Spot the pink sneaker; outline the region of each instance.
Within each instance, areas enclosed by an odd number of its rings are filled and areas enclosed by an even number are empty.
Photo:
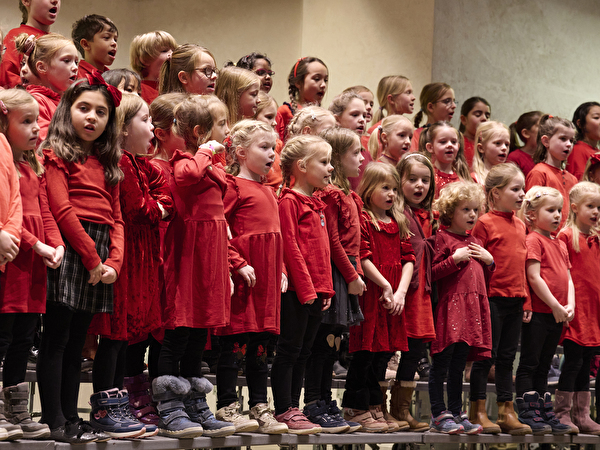
[[[286,412],[275,416],[276,420],[287,425],[288,429],[288,433],[295,434],[304,435],[318,433],[322,431],[321,427],[309,421],[303,413],[297,408],[290,407]]]

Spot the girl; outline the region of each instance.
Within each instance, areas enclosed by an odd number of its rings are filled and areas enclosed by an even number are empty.
[[[539,111],[531,111],[521,115],[518,120],[510,125],[510,152],[506,160],[517,164],[526,177],[534,166],[533,155],[537,148],[538,126],[539,120],[543,113]],[[519,139],[524,143],[523,147],[519,148]]]
[[[163,313],[165,333],[158,361],[158,377],[152,381],[153,399],[158,402],[159,420],[159,435],[175,437],[194,437],[202,434],[213,437],[229,435],[236,431],[233,424],[216,420],[206,404],[206,394],[214,388],[202,375],[201,362],[209,328],[217,328],[229,324],[230,309],[231,281],[228,275],[227,246],[227,229],[222,200],[226,190],[225,172],[218,166],[212,165],[212,155],[224,147],[215,141],[206,142],[211,133],[213,122],[206,98],[197,95],[189,97],[174,108],[173,130],[184,139],[184,149],[176,149],[170,160],[172,169],[171,189],[178,215],[170,223],[165,239],[164,247],[170,249],[165,260],[166,305]],[[205,273],[200,278],[197,273]]]
[[[438,225],[433,213],[432,206],[435,190],[435,180],[434,169],[427,156],[417,153],[406,154],[396,167],[401,180],[401,194],[404,201],[404,214],[409,221],[410,241],[415,253],[415,267],[407,295],[404,316],[409,350],[402,352],[396,376],[396,381],[392,388],[390,411],[393,417],[398,420],[407,421],[412,432],[423,432],[429,430],[429,424],[416,420],[409,412],[416,383],[414,377],[419,361],[426,353],[426,343],[436,338],[431,305],[431,261],[433,256],[431,246],[426,240],[434,233]],[[389,118],[395,116],[388,116],[384,122]]]
[[[210,113],[213,120],[213,126],[208,140],[213,140],[221,144],[225,141],[230,132],[228,116],[229,113],[227,105],[216,96],[204,96]],[[220,163],[224,168],[227,163],[227,157],[226,152],[221,152],[213,154],[213,164]]]
[[[427,118],[426,126],[441,121],[450,121],[458,104],[455,99],[453,90],[447,83],[436,82],[424,86],[420,95],[420,111],[415,115],[414,122],[415,130],[411,144],[411,152],[417,151],[419,147],[419,138],[423,129],[420,124],[424,114]]]
[[[270,126],[275,130],[276,128],[276,123],[275,119],[278,107],[276,101],[269,95],[262,91],[260,91],[258,97],[259,102],[254,117],[255,120],[261,121]],[[275,155],[273,164],[267,176],[265,184],[272,187],[276,190],[278,190],[283,179],[282,177],[280,163],[280,155],[283,147],[283,143],[277,136],[275,151]]]
[[[379,82],[377,90],[377,96],[379,107],[374,114],[373,120],[376,122],[367,132],[372,133],[381,123],[382,119],[385,117],[384,110],[387,115],[398,114],[412,114],[414,110],[414,103],[416,99],[413,93],[412,86],[409,79],[403,76],[398,75],[396,76],[387,76],[382,78]]]
[[[344,418],[359,423],[367,432],[386,432],[400,429],[396,423],[385,419],[382,410],[383,398],[375,368],[388,361],[391,352],[408,350],[404,321],[400,315],[404,307],[406,294],[412,276],[415,258],[409,239],[408,221],[402,213],[402,207],[398,194],[400,179],[394,167],[380,162],[367,165],[359,190],[364,206],[361,216],[361,242],[360,247],[361,265],[367,280],[366,294],[358,299],[365,318],[361,324],[350,328],[350,351],[353,355],[346,379],[346,388],[343,399]]]
[[[484,193],[480,185],[464,182],[455,182],[443,189],[434,206],[439,212],[441,224],[447,228],[438,231],[433,241],[435,255],[432,262],[432,279],[437,282],[439,297],[435,313],[436,337],[431,346],[432,362],[429,377],[429,392],[431,404],[431,427],[434,432],[453,434],[480,434],[483,426],[470,422],[466,413],[462,411],[462,380],[467,358],[478,360],[490,357],[491,341],[490,316],[486,285],[486,279],[495,269],[493,256],[482,246],[479,239],[468,233],[475,225],[484,202]],[[448,409],[444,403],[443,386],[446,373],[447,383]]]
[[[529,426],[519,422],[514,412],[512,385],[513,364],[519,341],[523,311],[523,304],[527,296],[527,288],[525,272],[526,252],[525,240],[527,231],[524,224],[513,212],[519,210],[523,202],[525,179],[519,168],[513,164],[498,164],[491,168],[485,180],[485,189],[488,208],[489,212],[480,217],[473,229],[472,235],[481,241],[484,248],[490,252],[496,262],[496,268],[489,281],[488,291],[491,320],[492,344],[492,359],[473,362],[470,379],[470,395],[471,407],[469,417],[470,422],[481,425],[484,433],[497,433],[501,431],[513,435],[521,435],[533,432]],[[486,406],[486,389],[489,370],[495,363],[495,379],[499,414],[497,424],[493,424],[487,417]],[[480,129],[494,122],[488,122],[478,127],[478,135]]]
[[[33,344],[40,314],[46,313],[46,265],[54,269],[60,266],[64,252],[64,244],[47,202],[46,182],[42,166],[35,155],[35,151],[39,130],[37,123],[38,105],[35,99],[23,90],[11,89],[0,91],[0,131],[7,137],[18,173],[24,217],[20,250],[15,259],[7,263],[0,278],[0,360],[4,360],[3,371],[4,396],[9,423],[4,417],[0,417],[0,427],[6,429],[10,440],[19,438],[32,439],[45,439],[51,434],[48,425],[32,421],[27,408],[29,386],[25,381],[26,370],[29,351]]]
[[[234,424],[237,432],[257,430],[262,433],[275,434],[287,433],[287,425],[276,421],[268,406],[267,393],[268,368],[266,361],[266,350],[271,336],[279,334],[281,292],[288,282],[282,272],[283,250],[276,199],[273,190],[262,184],[262,180],[269,172],[274,161],[276,140],[277,135],[271,126],[257,121],[243,120],[233,127],[231,134],[231,144],[228,149],[232,161],[227,170],[228,189],[224,199],[225,213],[232,235],[232,267],[238,273],[234,275],[235,290],[232,299],[232,315],[230,325],[217,330],[220,340],[221,350],[217,365],[217,418]],[[249,391],[250,421],[240,414],[240,404],[237,393],[237,378],[245,347],[246,375]]]
[[[410,148],[411,140],[414,129],[410,121],[403,116],[394,114],[388,116],[382,120],[381,124],[374,132],[369,140],[369,152],[372,159],[396,166],[402,157],[407,154]]]
[[[332,128],[320,134],[332,147],[332,164],[334,168],[332,175],[331,184],[317,194],[326,205],[325,212],[332,260],[333,282],[335,293],[331,306],[324,314],[308,362],[305,382],[304,413],[311,421],[320,425],[324,432],[340,432],[349,427],[343,419],[331,393],[333,365],[337,359],[337,349],[342,333],[349,325],[356,325],[364,319],[358,303],[358,296],[363,294],[365,285],[361,278],[362,271],[357,261],[360,248],[360,212],[362,208],[362,201],[350,188],[348,176],[358,176],[362,160],[360,140],[356,133],[344,128]],[[353,423],[351,432],[357,430],[361,425]]]
[[[435,176],[435,198],[439,197],[440,190],[448,184],[458,181],[472,181],[464,155],[464,149],[462,135],[448,122],[438,122],[425,129],[421,135],[419,147],[419,152],[429,156],[433,161]]]
[[[258,95],[260,88],[260,78],[253,72],[235,67],[226,67],[220,73],[220,79],[215,94],[227,107],[228,111],[228,122],[232,126],[243,118],[252,118],[256,112],[258,104]]]
[[[575,130],[573,125],[569,120],[545,114],[539,121],[538,146],[533,158],[536,165],[526,177],[526,191],[535,185],[552,187],[558,190],[563,197],[564,203],[568,205],[570,189],[578,182],[575,177],[564,169],[568,156],[572,149]],[[562,215],[559,230],[566,221],[566,215]]]
[[[556,392],[554,405],[557,417],[561,422],[586,434],[600,435],[600,426],[589,417],[590,403],[589,383],[590,379],[590,362],[600,343],[600,327],[597,321],[592,319],[598,317],[598,287],[596,281],[600,273],[600,248],[598,244],[598,220],[600,208],[600,186],[590,182],[580,182],[571,189],[569,219],[557,237],[566,244],[572,269],[571,273],[574,286],[576,303],[575,316],[563,333],[564,361]]]
[[[588,160],[584,173],[582,177],[582,181],[588,181],[593,182],[600,185],[600,171],[597,169],[600,169],[600,152],[598,153],[594,153]]]
[[[177,47],[173,52],[170,58],[167,58],[163,63],[160,70],[159,87],[159,94],[174,92],[186,92],[192,94],[200,94],[202,95],[215,93],[216,84],[218,75],[215,59],[211,52],[206,48],[193,44],[184,44]]]
[[[571,278],[568,251],[564,241],[552,238],[560,226],[564,198],[558,190],[545,186],[533,186],[527,192],[519,214],[527,223],[531,230],[526,239],[527,254],[526,272],[530,290],[530,295],[524,305],[520,361],[516,374],[515,385],[520,421],[530,426],[535,434],[551,433],[555,434],[576,433],[576,429],[560,422],[554,413],[550,394],[547,390],[547,378],[552,359],[560,339],[564,323],[573,320],[575,307],[573,282]],[[540,134],[546,125],[543,117],[540,126]]]
[[[567,160],[567,170],[579,180],[582,176],[587,162],[591,155],[598,151],[598,143],[600,140],[600,103],[596,102],[587,102],[580,105],[576,110],[573,116],[573,123],[576,128],[576,135],[575,144],[572,151]]]
[[[340,127],[350,129],[360,136],[365,132],[366,110],[365,103],[361,96],[354,92],[346,92],[335,97],[329,107],[329,109],[335,117],[337,123]]]
[[[485,186],[486,179],[487,175],[492,167],[505,162],[508,154],[509,146],[509,131],[505,124],[494,121],[480,124],[475,135],[476,151],[476,155],[472,163],[472,179],[476,182]],[[466,139],[465,141],[465,152],[466,150]]]
[[[367,114],[365,120],[366,123],[370,123],[373,117],[372,113],[372,109],[374,104],[374,96],[371,90],[366,87],[361,85],[356,85],[358,86],[353,86],[344,90],[343,93],[353,92],[357,94],[364,100]],[[366,132],[362,134],[367,134]]]
[[[118,164],[120,154],[117,144],[115,109],[120,104],[121,92],[106,84],[99,74],[89,75],[89,80],[79,81],[65,92],[49,126],[47,139],[43,143],[50,206],[65,242],[65,255],[60,268],[49,270],[46,314],[38,359],[37,373],[42,409],[41,423],[47,423],[51,430],[51,439],[71,443],[83,443],[98,440],[107,440],[109,436],[96,430],[77,416],[77,405],[81,367],[81,353],[88,327],[95,313],[112,312],[113,302],[113,284],[116,280],[123,261],[124,232],[119,199],[119,182],[123,176]],[[118,408],[119,399],[116,392],[107,402],[104,413],[108,421],[113,414],[107,414],[106,409]],[[135,433],[128,429],[129,425],[123,424],[122,435],[137,436],[146,430],[132,423]]]
[[[253,72],[260,77],[261,82],[260,86],[260,90],[268,95],[272,87],[272,76],[276,73],[271,70],[271,59],[263,53],[253,52],[241,58],[236,62],[236,67],[249,70]]]
[[[465,148],[465,157],[469,166],[472,167],[474,154],[476,154],[475,149],[475,136],[478,126],[490,119],[491,111],[491,107],[488,101],[480,97],[471,97],[465,101],[461,108],[459,132],[463,133]]]
[[[78,53],[73,41],[57,34],[51,33],[36,39],[25,34],[20,35],[16,38],[15,43],[17,50],[27,56],[27,65],[29,70],[39,81],[39,85],[29,84],[27,89],[39,103],[40,111],[38,122],[40,129],[39,138],[40,142],[46,138],[50,122],[56,110],[62,94],[77,79]]]
[[[326,92],[329,75],[327,67],[323,61],[315,57],[302,57],[296,62],[288,77],[290,103],[285,103],[278,109],[277,118],[277,131],[281,140],[285,142],[288,138],[287,133],[288,124],[299,109],[311,105],[320,106]]]
[[[333,167],[330,163],[331,157],[331,146],[320,138],[312,136],[297,136],[288,141],[282,151],[281,162],[284,186],[279,199],[279,214],[283,239],[284,261],[288,276],[288,288],[281,297],[281,331],[271,373],[271,380],[277,420],[286,424],[291,434],[310,434],[322,431],[321,427],[309,421],[298,408],[304,377],[304,369],[321,321],[321,312],[329,307],[334,292],[332,284],[329,243],[324,212],[325,204],[313,195],[315,190],[325,188],[328,184]],[[292,175],[295,181],[293,188],[289,188]]]
[[[287,132],[289,138],[305,134],[309,134],[317,136],[326,129],[336,126],[336,120],[334,116],[330,111],[317,106],[307,106],[296,113],[292,118],[289,124]]]
[[[118,88],[122,92],[132,93],[141,96],[141,80],[138,74],[128,69],[115,69],[104,72],[102,75],[107,83]]]

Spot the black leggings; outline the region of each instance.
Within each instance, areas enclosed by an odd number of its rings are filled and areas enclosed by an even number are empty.
[[[94,360],[92,374],[93,386],[94,392],[98,392],[116,388],[122,389],[125,369],[125,358],[127,346],[127,341],[113,340],[101,336],[98,348]]]
[[[562,365],[561,372],[558,384],[558,390],[570,392],[576,392],[589,391],[590,369],[590,363],[596,351],[596,347],[584,347],[568,339],[563,340],[564,356],[564,361]]]
[[[421,339],[417,339],[408,337],[408,343],[409,351],[405,352],[401,352],[400,362],[399,363],[396,376],[396,380],[401,381],[413,381],[417,370],[419,361],[426,355],[426,343]]]
[[[0,315],[0,362],[4,359],[3,374],[3,383],[5,387],[14,386],[25,381],[29,351],[34,342],[35,334],[40,318],[40,314],[30,313],[5,313]]]
[[[133,377],[143,373],[146,350],[148,347],[148,370],[150,379],[156,378],[158,371],[158,361],[161,349],[161,345],[151,334],[150,336],[145,340],[128,346],[126,351],[125,374],[126,377]]]
[[[304,402],[307,403],[319,400],[323,400],[329,403],[332,399],[332,381],[333,365],[338,358],[339,348],[342,333],[345,327],[340,325],[321,323],[311,350],[311,354],[306,363],[305,380],[305,386]]]
[[[166,330],[162,346],[159,354],[157,375],[161,376],[165,375],[180,376],[187,378],[195,377],[199,378],[202,377],[201,367],[202,357],[207,340],[208,333],[208,329],[182,327],[178,327],[172,330]]]
[[[378,368],[385,367],[390,358],[390,352],[371,352],[365,350],[354,352],[348,371],[342,405],[346,407],[361,410],[368,410],[369,406],[380,405],[384,402],[377,374]]]

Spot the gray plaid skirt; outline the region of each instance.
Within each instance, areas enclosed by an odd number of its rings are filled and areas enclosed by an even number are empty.
[[[56,302],[76,311],[96,313],[113,313],[113,285],[100,282],[94,286],[88,283],[90,275],[88,270],[84,266],[80,256],[63,236],[63,240],[65,244],[65,253],[61,266],[57,269],[48,269],[48,279],[47,302]],[[110,226],[106,224],[100,224],[84,221],[80,221],[86,232],[95,243],[96,251],[103,262],[108,258],[110,241],[109,232]]]

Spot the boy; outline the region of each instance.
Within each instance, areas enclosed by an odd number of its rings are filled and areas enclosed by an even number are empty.
[[[106,66],[110,66],[114,61],[117,51],[117,47],[118,31],[116,25],[107,17],[95,14],[85,16],[73,24],[72,34],[72,38],[76,47],[83,57],[79,64],[78,79],[85,78],[86,74],[91,73],[95,69],[102,73],[110,69]]]

